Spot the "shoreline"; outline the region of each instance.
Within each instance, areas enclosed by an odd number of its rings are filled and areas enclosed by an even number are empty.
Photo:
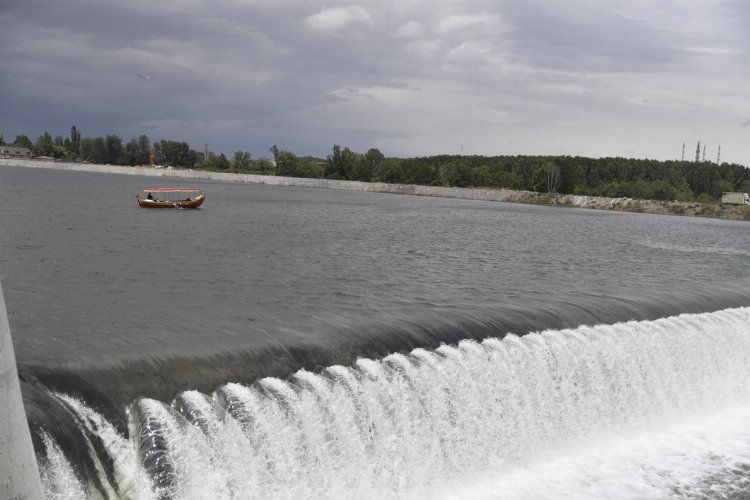
[[[548,193],[485,188],[464,188],[363,182],[250,174],[228,173],[187,169],[119,166],[18,159],[0,159],[0,167],[7,166],[133,175],[168,178],[191,179],[239,183],[317,188],[423,196],[515,203],[574,208],[582,208],[639,213],[690,216],[750,221],[750,206],[705,204],[694,202],[666,201]]]

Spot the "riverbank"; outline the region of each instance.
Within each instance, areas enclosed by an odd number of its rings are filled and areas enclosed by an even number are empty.
[[[424,186],[405,184],[372,183],[366,182],[228,173],[181,169],[84,164],[32,160],[0,159],[0,166],[11,166],[133,175],[168,178],[207,180],[227,182],[304,187],[438,197],[541,205],[671,215],[693,216],[750,221],[750,206],[715,205],[690,202],[647,200],[530,192],[501,189]]]

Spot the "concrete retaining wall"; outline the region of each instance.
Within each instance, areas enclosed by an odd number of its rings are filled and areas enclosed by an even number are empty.
[[[241,183],[333,189],[357,191],[456,198],[489,201],[508,201],[519,192],[505,190],[475,189],[379,183],[322,179],[211,172],[186,169],[159,169],[148,167],[132,167],[26,160],[0,159],[0,165],[63,170],[82,171],[168,178],[208,180]]]
[[[29,429],[24,409],[5,304],[1,285],[0,288],[0,498],[18,500],[24,499],[35,500],[44,498],[43,491]]]

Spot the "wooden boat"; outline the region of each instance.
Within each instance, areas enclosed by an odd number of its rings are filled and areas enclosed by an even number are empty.
[[[205,193],[194,188],[148,188],[143,190],[144,196],[139,193],[135,195],[141,208],[180,208],[191,209],[200,207],[205,200]]]

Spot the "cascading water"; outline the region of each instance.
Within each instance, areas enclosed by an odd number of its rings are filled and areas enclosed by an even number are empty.
[[[748,488],[750,460],[750,384],[750,307],[707,313],[506,337],[387,356],[381,360],[359,359],[352,367],[332,366],[318,373],[301,370],[287,380],[265,378],[250,386],[229,383],[218,388],[211,397],[192,390],[178,394],[171,406],[152,399],[140,399],[129,407],[130,437],[128,441],[95,412],[74,398],[56,395],[103,444],[112,463],[112,473],[100,472],[102,482],[115,483],[98,493],[82,480],[71,482],[70,469],[50,441],[43,471],[48,496],[55,498],[62,490],[140,498],[398,498],[410,497],[571,498],[716,497]]]

